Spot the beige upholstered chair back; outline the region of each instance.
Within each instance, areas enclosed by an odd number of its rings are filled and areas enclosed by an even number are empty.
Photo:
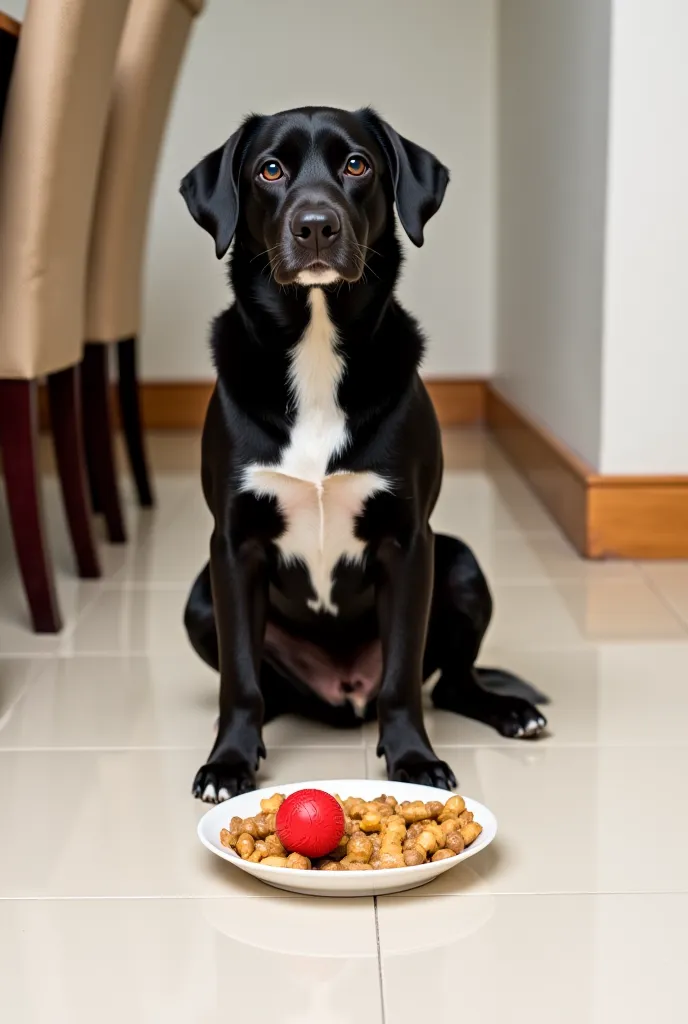
[[[130,0],[30,0],[22,30],[6,107],[0,155],[0,378],[33,378],[80,362],[84,336],[84,285],[94,199],[116,58]]]
[[[202,0],[131,0],[115,74],[115,83],[94,216],[87,293],[86,340],[107,343],[138,334],[140,317],[142,271],[150,198],[170,103],[193,17],[202,8]]]

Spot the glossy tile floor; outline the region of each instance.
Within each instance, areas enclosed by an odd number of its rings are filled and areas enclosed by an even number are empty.
[[[489,441],[478,433],[446,436],[448,471],[435,525],[461,535],[475,547],[493,587],[497,610],[482,660],[502,664],[530,678],[552,696],[549,736],[535,744],[503,740],[486,727],[429,710],[429,731],[438,750],[456,769],[463,791],[485,802],[498,815],[501,835],[489,851],[414,893],[377,900],[319,901],[283,895],[219,864],[196,842],[195,825],[204,808],[188,796],[192,775],[208,751],[215,713],[216,681],[188,649],[180,622],[186,591],[208,548],[208,521],[197,483],[198,438],[152,438],[160,504],[155,514],[140,514],[128,500],[130,544],[118,550],[103,545],[104,582],[75,581],[55,481],[47,477],[45,491],[67,629],[59,638],[35,638],[29,631],[8,540],[5,508],[0,503],[0,1020],[13,1024],[121,1024],[205,1024],[222,1020],[317,1024],[468,1019],[553,1024],[684,1020],[684,964],[688,951],[688,825],[685,811],[688,770],[688,565],[583,564]],[[297,721],[281,720],[267,728],[266,784],[318,777],[381,775],[372,728],[345,735]]]

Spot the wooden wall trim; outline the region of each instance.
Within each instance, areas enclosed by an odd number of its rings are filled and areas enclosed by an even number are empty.
[[[669,559],[688,557],[688,476],[616,476],[599,474],[558,440],[548,430],[517,408],[489,384],[486,390],[486,423],[500,445],[580,553],[589,558]]]
[[[145,382],[141,386],[142,415],[146,429],[167,430],[201,429],[213,386],[213,382]],[[426,383],[442,426],[459,426],[478,425],[484,423],[486,381],[474,379],[430,379]]]
[[[629,486],[622,480],[617,484],[607,481],[590,487],[588,502],[588,541],[587,552],[590,558],[625,558],[654,560],[688,558],[688,477],[667,479],[648,477],[643,484],[635,480]]]
[[[173,381],[167,382],[143,382],[140,387],[142,414],[144,430],[201,430],[206,410],[214,385],[212,381]],[[484,421],[486,381],[478,379],[429,379],[426,383],[437,412],[442,427],[481,425]],[[45,429],[49,423],[46,396],[41,393],[41,425]],[[113,400],[113,416],[118,426],[117,401]]]
[[[141,385],[141,405],[144,428],[150,430],[200,430],[203,425],[207,408],[214,386],[213,382],[208,381],[198,382],[146,382]]]
[[[446,427],[483,425],[485,418],[486,381],[479,379],[438,379],[430,378],[425,380],[426,386],[432,400],[441,425]]]
[[[213,386],[213,382],[146,382],[141,387],[142,414],[146,429],[170,430],[201,429]],[[485,403],[486,381],[478,379],[428,379],[426,384],[442,427],[482,425],[485,417]]]
[[[1,11],[0,12],[0,30],[10,35],[17,37],[19,36],[21,29],[21,23],[9,15]]]
[[[429,379],[425,381],[443,427],[487,425],[496,440],[579,552],[587,558],[663,559],[688,558],[688,476],[602,476],[569,449],[549,431],[507,400],[493,385],[478,379]],[[141,385],[142,414],[145,430],[201,430],[213,383],[201,382],[146,382]],[[41,396],[41,420],[44,427],[48,421],[44,392]],[[113,411],[117,422],[117,403],[113,400]]]
[[[515,466],[524,477],[579,552],[587,554],[587,482],[591,469],[571,452],[549,432],[519,410],[489,384],[486,397],[486,422],[501,447]]]

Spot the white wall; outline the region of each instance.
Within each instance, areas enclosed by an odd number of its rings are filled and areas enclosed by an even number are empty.
[[[269,112],[305,103],[355,107],[372,102],[400,132],[431,149],[453,170],[444,208],[429,225],[423,250],[410,250],[400,297],[421,318],[431,340],[425,371],[435,375],[486,375],[493,369],[493,313],[494,25],[496,0],[349,0],[343,5],[313,0],[266,0],[238,3],[210,0],[196,26],[173,108],[157,183],[147,261],[142,358],[143,376],[148,379],[207,378],[212,374],[207,352],[207,323],[229,300],[223,269],[215,260],[211,240],[193,223],[176,191],[181,177],[206,152],[222,143],[248,111]]]
[[[497,311],[497,377],[500,390],[594,465],[598,465],[601,439],[601,358],[610,0],[502,0],[499,12],[498,78],[499,144]]]
[[[687,474],[688,468],[688,230],[688,2],[678,0],[500,0],[498,57],[499,147],[497,311],[497,376],[500,389],[604,474]]]
[[[0,9],[5,13],[18,20],[23,20],[27,5],[27,0],[2,0],[2,6]]]
[[[616,0],[613,19],[607,236],[601,469],[606,473],[688,474],[688,190],[688,3],[684,0]]]

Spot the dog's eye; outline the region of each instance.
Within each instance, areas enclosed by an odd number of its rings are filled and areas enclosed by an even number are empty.
[[[345,173],[351,176],[362,176],[368,169],[368,165],[364,158],[355,154],[349,158],[346,165]]]
[[[283,177],[284,172],[278,161],[270,160],[265,163],[261,169],[261,175],[264,180],[271,182],[276,181]]]

